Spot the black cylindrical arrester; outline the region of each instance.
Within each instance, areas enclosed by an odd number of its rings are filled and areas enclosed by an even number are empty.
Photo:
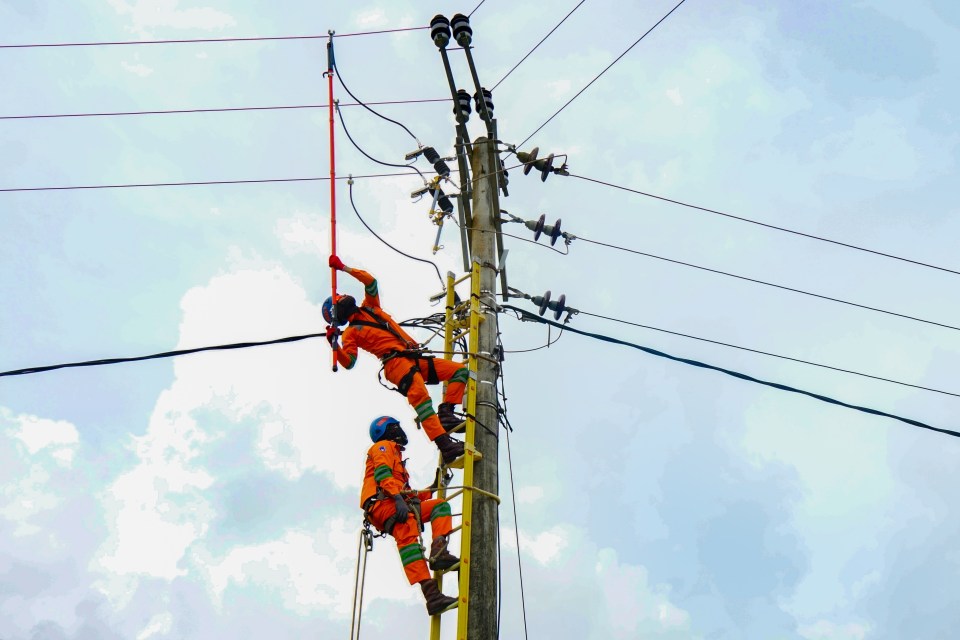
[[[458,123],[463,124],[467,122],[471,113],[471,108],[470,97],[466,90],[461,89],[457,91],[457,101],[454,107],[454,113]]]
[[[439,155],[433,147],[424,147],[423,152],[424,157],[431,163],[436,171],[441,177],[446,178],[450,176],[450,170],[448,165],[441,159]]]
[[[453,31],[453,37],[461,47],[468,47],[472,41],[472,29],[470,26],[468,17],[459,13],[454,15],[450,23]]]
[[[452,214],[454,207],[449,197],[441,192],[441,194],[438,199],[438,205],[444,214]]]
[[[494,105],[491,91],[485,88],[481,88],[480,92],[476,93],[474,96],[476,107],[476,111],[484,121],[488,122],[494,118]],[[481,105],[481,98],[483,102]]]
[[[437,14],[431,21],[430,26],[430,35],[436,46],[441,49],[445,48],[449,42],[451,33],[449,20],[445,16]]]

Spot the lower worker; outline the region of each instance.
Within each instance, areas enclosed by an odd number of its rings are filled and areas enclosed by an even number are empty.
[[[373,443],[367,454],[360,502],[367,520],[377,529],[394,537],[406,577],[411,585],[419,583],[425,600],[428,615],[439,615],[458,601],[441,593],[435,580],[431,578],[428,568],[435,571],[451,568],[460,561],[447,550],[448,537],[452,530],[451,507],[445,500],[432,498],[432,493],[439,485],[439,473],[434,487],[417,493],[412,492],[402,455],[408,438],[397,420],[389,416],[381,416],[370,424],[370,436]],[[433,538],[429,557],[425,559],[419,536],[422,524],[430,521]]]
[[[364,296],[361,306],[357,305],[354,296],[339,294],[335,300],[329,296],[322,306],[323,317],[328,323],[327,338],[335,352],[338,363],[349,370],[355,365],[359,347],[382,360],[384,377],[393,383],[414,409],[426,435],[437,445],[445,463],[449,464],[464,454],[464,443],[453,438],[448,434],[463,421],[454,411],[454,407],[462,402],[469,373],[465,364],[425,354],[415,340],[407,334],[391,316],[381,308],[377,281],[369,272],[346,266],[336,255],[329,257],[329,267],[346,272],[364,285]],[[436,384],[444,381],[448,382],[443,401],[434,412],[433,403],[425,384]],[[350,322],[342,334],[342,344],[338,344],[339,327]]]

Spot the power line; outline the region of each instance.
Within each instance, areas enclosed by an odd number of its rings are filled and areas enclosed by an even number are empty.
[[[236,180],[202,181],[154,183],[119,184],[91,185],[63,186],[0,188],[0,192],[21,192],[44,191],[109,189],[131,188],[174,187],[183,186],[249,184],[322,181],[330,181],[330,176],[317,177],[285,178]],[[353,179],[361,179],[408,176],[408,173],[384,173],[376,174],[353,175]],[[336,180],[347,180],[347,177],[337,177]]]
[[[353,94],[344,81],[338,65],[334,61],[334,68],[336,71],[336,76],[341,85],[356,102],[375,115],[382,119],[397,125],[402,128],[420,145],[419,139],[404,125],[397,121],[384,116],[371,108]]]
[[[739,275],[686,262],[611,244],[588,239],[578,236],[577,239],[589,243],[684,266],[775,288],[872,311],[949,329],[960,331],[960,326],[954,326],[909,315],[886,310],[845,300],[773,283],[766,281]]]
[[[596,81],[633,48],[664,21],[678,8],[686,1],[680,0],[680,2],[676,5],[665,15],[652,26],[622,53],[562,106],[532,133],[525,138],[517,147],[521,147],[552,120]]]
[[[578,311],[579,314],[637,327],[686,338],[727,347],[758,354],[817,367],[899,385],[956,397],[960,397],[960,393],[956,393],[934,388],[909,383],[852,370],[787,356],[738,345],[669,330],[661,328],[583,311]]]
[[[162,352],[150,355],[113,358],[40,366],[0,372],[0,377],[4,377],[33,374],[66,368],[101,366],[122,363],[168,358],[208,351],[242,349],[254,347],[287,343],[325,336],[324,332],[287,337],[264,341],[236,343]]]
[[[770,224],[724,212],[645,192],[628,187],[570,173],[569,176],[590,182],[693,209],[784,232],[868,253],[954,274],[960,275],[960,271],[955,270],[859,246]]]
[[[671,355],[648,347],[600,334],[593,333],[574,328],[536,315],[527,311],[507,305],[501,307],[523,314],[524,319],[550,325],[602,341],[631,347],[649,354],[705,369],[716,371],[744,380],[780,390],[803,395],[835,405],[878,416],[891,418],[915,426],[960,438],[960,431],[939,428],[910,418],[900,416],[863,406],[850,404],[830,397],[782,384],[760,379],[732,370],[690,359]]]
[[[472,17],[473,14],[484,4],[486,0],[481,0],[468,15],[468,17]]]
[[[409,169],[416,173],[426,183],[427,181],[423,173],[416,167],[411,164],[406,164],[392,163],[380,160],[372,156],[359,146],[353,138],[348,129],[339,108],[337,108],[337,112],[343,130],[351,144],[365,157],[374,162],[383,166],[398,168],[404,168]]]
[[[326,109],[329,105],[311,104],[304,105],[286,105],[274,106],[185,109],[136,111],[118,112],[102,112],[55,114],[44,114],[0,116],[0,120],[59,118],[94,117],[181,114],[247,111],[291,110],[302,109]],[[441,98],[437,99],[423,99],[383,101],[364,103],[340,103],[339,107],[349,107],[375,105],[415,104],[438,102],[451,102],[451,98]]]
[[[547,39],[571,16],[586,0],[580,0],[580,2],[562,19],[518,62],[492,87],[491,91],[495,90],[514,70],[518,67]]]
[[[431,265],[435,269],[437,276],[443,287],[445,283],[438,267],[434,262],[408,254],[398,249],[385,240],[372,229],[366,222],[360,214],[354,202],[352,186],[352,180],[348,180],[349,190],[349,199],[354,212],[365,228],[380,241],[397,253],[413,260]]]
[[[242,42],[269,41],[329,39],[330,34],[322,35],[286,36],[219,38],[124,41],[81,42],[63,43],[41,43],[0,45],[0,49],[25,48],[78,47],[139,45],[166,44],[207,43]],[[400,28],[339,34],[332,34],[336,38],[375,35],[428,29],[428,26]]]

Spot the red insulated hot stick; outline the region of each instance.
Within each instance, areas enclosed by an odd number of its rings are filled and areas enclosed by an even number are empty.
[[[328,69],[325,74],[328,80],[329,111],[330,169],[331,229],[331,255],[337,255],[336,236],[336,176],[335,171],[334,118],[333,80],[335,64],[333,42],[334,31],[328,31],[329,39],[327,46]],[[335,302],[337,294],[337,270],[331,267],[331,300]],[[332,344],[332,370],[337,373],[338,367],[336,348],[336,337]],[[336,306],[334,305],[332,311],[335,327],[336,325]]]

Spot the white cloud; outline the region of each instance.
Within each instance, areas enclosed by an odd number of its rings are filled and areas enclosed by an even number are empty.
[[[131,24],[128,29],[143,36],[147,36],[147,30],[158,27],[170,27],[180,29],[193,29],[214,30],[233,26],[237,23],[231,15],[209,7],[193,7],[186,9],[178,9],[179,0],[137,0],[130,2],[123,0],[109,0],[110,4],[119,15],[130,16]]]
[[[123,61],[121,64],[122,68],[129,72],[142,77],[147,77],[153,73],[153,68],[147,66],[141,63],[133,64]]]
[[[618,562],[616,550],[606,548],[598,551],[597,578],[604,592],[608,619],[614,638],[631,638],[660,629],[665,630],[689,630],[690,615],[670,602],[667,590],[663,587],[654,590],[649,584],[647,570],[641,566],[623,565]]]
[[[75,426],[67,421],[43,419],[36,416],[23,414],[15,417],[6,408],[0,408],[6,419],[13,421],[19,425],[12,434],[24,444],[31,455],[35,454],[45,449],[50,449],[50,454],[62,458],[66,455],[68,463],[72,457],[75,447],[79,441],[79,434]]]
[[[173,616],[169,613],[162,613],[153,616],[144,629],[136,636],[136,640],[145,640],[158,635],[162,635],[170,633],[173,622]]]
[[[518,489],[516,497],[517,504],[534,504],[538,502],[543,498],[544,492],[543,488],[539,486],[528,486]]]
[[[364,11],[357,15],[355,22],[358,26],[364,27],[385,26],[388,22],[386,12],[382,9],[374,9],[370,10]]]
[[[871,628],[867,625],[854,623],[843,624],[839,624],[826,620],[820,620],[815,623],[808,625],[801,625],[798,629],[799,634],[808,640],[863,640]]]
[[[325,531],[288,530],[277,539],[258,544],[235,546],[221,558],[206,560],[207,576],[215,602],[220,603],[230,585],[253,585],[278,595],[284,607],[303,616],[320,608],[327,609],[342,617],[349,615],[354,585],[356,538],[356,522],[336,518],[325,524]],[[395,584],[402,576],[386,576],[384,571],[378,571],[373,580]],[[370,599],[385,596],[378,588],[372,586],[366,597]],[[395,554],[388,543],[382,546],[381,555]]]
[[[679,88],[677,87],[666,89],[665,93],[666,97],[676,106],[682,106],[684,102]]]
[[[79,434],[74,424],[60,420],[51,420],[28,414],[15,414],[5,407],[0,407],[0,423],[5,447],[9,447],[3,470],[3,480],[0,484],[0,515],[13,525],[12,534],[19,537],[34,535],[42,532],[41,528],[33,522],[34,517],[44,512],[54,509],[63,502],[62,485],[65,480],[65,475],[72,466],[79,443]]]

